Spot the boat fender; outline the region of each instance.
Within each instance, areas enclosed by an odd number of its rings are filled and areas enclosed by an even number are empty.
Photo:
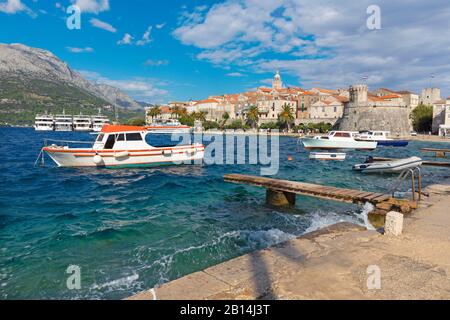
[[[103,163],[103,159],[100,155],[96,154],[93,158],[94,163],[97,165],[99,165]]]
[[[164,150],[163,153],[164,156],[171,156],[172,154],[172,150]]]
[[[119,152],[114,154],[114,156],[116,159],[120,158],[124,158],[129,156],[129,152],[127,151],[122,151],[124,152]]]

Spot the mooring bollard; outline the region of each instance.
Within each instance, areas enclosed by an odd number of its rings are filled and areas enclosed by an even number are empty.
[[[294,206],[296,201],[296,195],[293,193],[278,191],[273,190],[271,189],[267,189],[266,192],[266,202],[268,205],[277,206]]]
[[[403,214],[398,212],[393,211],[389,211],[386,216],[385,229],[385,235],[387,235],[398,236],[402,234],[403,228],[403,222],[404,218]]]

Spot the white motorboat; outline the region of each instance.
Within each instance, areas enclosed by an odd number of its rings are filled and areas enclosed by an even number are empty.
[[[76,131],[85,132],[92,131],[92,123],[91,116],[88,116],[80,114],[73,117],[73,130]]]
[[[346,153],[329,153],[325,152],[321,153],[317,152],[311,152],[309,156],[309,159],[320,160],[332,160],[341,161],[345,160],[346,156]]]
[[[345,149],[368,150],[372,150],[376,149],[377,145],[377,141],[358,141],[354,139],[358,134],[357,132],[343,131],[332,131],[326,136],[321,136],[301,138],[301,140],[307,150],[319,149],[334,150]]]
[[[149,132],[153,133],[170,134],[175,132],[180,133],[188,133],[192,131],[192,128],[188,126],[183,125],[176,119],[169,119],[165,120],[159,119],[155,119],[150,125],[146,127]]]
[[[422,159],[418,157],[413,157],[401,159],[390,161],[386,161],[372,162],[371,157],[363,164],[358,164],[353,166],[353,170],[368,173],[396,172],[400,172],[407,169],[411,169],[422,165]]]
[[[54,129],[54,117],[53,115],[45,114],[41,115],[37,114],[35,118],[35,131],[53,131]]]
[[[95,141],[90,148],[71,148],[66,145],[70,142],[60,141],[54,141],[63,144],[63,146],[53,144],[42,149],[59,167],[97,167],[118,168],[152,166],[156,166],[174,164],[187,164],[197,160],[201,162],[204,156],[204,145],[200,144],[181,145],[162,147],[155,147],[148,144],[145,139],[148,132],[146,127],[136,126],[110,125],[105,125]]]
[[[394,139],[390,138],[390,132],[388,131],[360,131],[358,135],[355,138],[356,140],[361,141],[374,141],[378,142],[378,146],[383,146],[402,147],[406,147],[409,143],[410,142],[406,140],[402,140]]]

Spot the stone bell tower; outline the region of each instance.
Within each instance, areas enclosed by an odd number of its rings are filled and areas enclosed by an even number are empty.
[[[279,71],[277,71],[275,75],[272,84],[272,88],[275,90],[280,89],[284,86],[283,85]]]
[[[354,105],[363,106],[367,105],[368,99],[368,86],[363,84],[358,84],[350,86],[349,91],[349,102]]]

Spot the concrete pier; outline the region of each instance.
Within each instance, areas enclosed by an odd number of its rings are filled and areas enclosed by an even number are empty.
[[[167,283],[159,287],[136,295],[129,299],[135,300],[172,299],[178,300],[191,299],[450,299],[450,217],[448,210],[450,203],[450,185],[434,185],[425,190],[431,194],[429,200],[411,215],[405,216],[403,233],[395,237],[389,236],[348,223],[340,223],[275,246],[245,255]],[[373,277],[379,277],[380,286],[371,286]]]

